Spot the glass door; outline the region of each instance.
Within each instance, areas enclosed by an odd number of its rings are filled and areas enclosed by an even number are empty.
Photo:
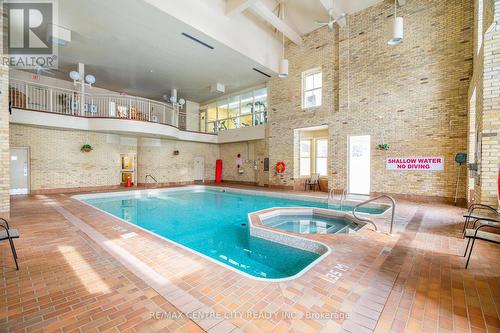
[[[370,167],[371,159],[370,138],[369,134],[364,136],[349,136],[349,159],[348,192],[354,194],[370,194],[370,173],[371,165]]]

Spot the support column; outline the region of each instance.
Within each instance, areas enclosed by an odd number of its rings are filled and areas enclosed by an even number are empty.
[[[10,186],[10,158],[9,135],[9,86],[9,70],[8,66],[4,65],[0,61],[0,217],[4,217],[9,218],[10,212],[10,198],[9,194]],[[4,26],[7,22],[3,12],[3,6],[0,6],[0,18],[1,22],[0,29],[0,48],[2,56],[5,56],[3,49],[3,34],[5,30]]]
[[[497,185],[498,169],[500,165],[500,62],[500,0],[495,0],[495,5],[494,22],[485,33],[484,40],[484,59],[483,82],[483,105],[481,125],[482,143],[480,173],[481,202],[495,206],[498,205],[497,192]]]

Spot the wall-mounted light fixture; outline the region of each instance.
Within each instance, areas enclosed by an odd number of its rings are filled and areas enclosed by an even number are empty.
[[[79,64],[79,71],[71,71],[68,76],[72,79],[75,86],[79,84],[82,85],[91,87],[96,81],[96,79],[94,75],[89,74],[85,76],[84,73],[84,66],[83,64]]]
[[[392,29],[392,36],[388,42],[389,45],[394,46],[399,44],[402,42],[404,33],[404,22],[403,17],[398,17],[397,14],[397,1],[399,0],[395,0],[394,9],[394,17]]]
[[[177,89],[176,90],[175,88],[171,90],[171,93],[170,97],[166,94],[163,95],[163,99],[166,101],[167,101],[171,102],[174,107],[181,107],[181,108],[186,104],[186,100],[183,98],[179,98],[178,100]]]
[[[288,59],[285,58],[285,37],[283,31],[282,33],[282,58],[280,62],[279,73],[278,77],[279,76],[280,78],[284,78],[288,77],[289,69],[289,64]],[[281,16],[281,20],[283,21],[285,20],[285,16],[284,9],[285,11],[285,6],[284,2],[280,2]]]

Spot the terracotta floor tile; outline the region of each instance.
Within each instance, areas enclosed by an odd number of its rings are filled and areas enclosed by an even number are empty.
[[[500,332],[500,267],[496,264],[500,258],[500,249],[494,244],[477,241],[468,271],[464,269],[465,260],[462,255],[466,242],[460,237],[463,209],[447,205],[398,202],[396,235],[392,237],[368,231],[350,235],[307,235],[330,245],[335,251],[301,277],[290,281],[271,283],[252,280],[84,205],[65,195],[15,197],[12,202],[12,225],[20,230],[21,238],[16,241],[21,269],[15,272],[9,248],[4,242],[0,244],[0,262],[2,269],[0,288],[0,332],[72,331],[93,332],[104,330],[111,332],[201,332],[203,328],[184,314],[177,318],[156,318],[153,313],[169,314],[180,313],[172,303],[178,300],[180,308],[186,308],[194,300],[220,314],[233,312],[246,313],[250,311],[275,314],[267,320],[249,317],[203,322],[218,324],[206,329],[254,332],[352,332]],[[122,248],[173,284],[175,292],[163,294],[124,265],[97,242],[55,209],[55,204],[115,245]],[[339,262],[350,267],[338,281],[333,281],[325,275]],[[325,320],[306,318],[311,313],[344,313],[350,317]],[[122,234],[135,232],[133,237],[123,239]],[[298,317],[286,318],[292,313]]]

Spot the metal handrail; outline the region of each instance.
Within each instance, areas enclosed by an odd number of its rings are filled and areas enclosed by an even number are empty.
[[[148,181],[147,183],[148,177],[152,179],[155,183],[159,183],[158,182],[151,174],[147,174],[145,177],[145,183],[144,187],[147,188],[147,187]]]
[[[347,199],[347,190],[344,188],[342,191],[340,198],[340,210],[342,210],[343,204],[343,200]],[[329,193],[328,200],[328,204],[329,204],[331,198],[332,200],[335,194],[334,190],[336,189],[332,188]]]
[[[371,202],[375,201],[382,198],[386,198],[390,200],[392,204],[391,221],[390,228],[390,232],[388,233],[392,234],[393,232],[394,217],[395,215],[396,203],[394,199],[390,196],[386,195],[383,195],[376,197],[363,202],[353,207],[352,213],[355,218],[361,221],[367,222],[372,224],[375,228],[376,232],[378,229],[376,225],[372,220],[360,217],[356,215],[356,209]]]
[[[167,103],[135,96],[126,96],[110,93],[106,94],[102,93],[87,93],[83,94],[79,91],[72,89],[63,88],[16,79],[9,80],[9,96],[12,108],[19,109],[23,109],[69,115],[82,116],[89,118],[106,118],[129,119],[139,120],[170,125],[175,127],[179,127],[179,118],[185,122],[185,116],[179,114],[180,110]]]
[[[341,195],[340,200],[340,209],[342,212],[343,204],[343,200],[347,199],[347,190],[344,188]]]

